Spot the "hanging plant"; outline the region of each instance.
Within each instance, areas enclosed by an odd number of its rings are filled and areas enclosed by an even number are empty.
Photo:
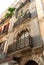
[[[14,8],[9,7],[11,8],[8,8],[8,12],[5,14],[5,18],[8,18],[12,16],[13,12],[13,10],[14,12],[16,8],[12,7]]]
[[[13,12],[16,8],[13,7],[12,9],[11,7],[7,10],[12,13],[13,13]]]
[[[8,18],[12,16],[12,13],[6,13],[5,16],[5,18]]]

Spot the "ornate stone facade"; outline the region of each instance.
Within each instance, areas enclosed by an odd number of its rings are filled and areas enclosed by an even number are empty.
[[[24,2],[19,2],[16,7],[17,8],[15,12],[12,12],[15,14],[16,12],[17,16],[17,17],[13,15],[10,21],[11,22],[10,27],[8,33],[8,37],[5,44],[6,44],[4,50],[3,54],[4,53],[6,53],[6,54],[5,58],[0,60],[0,65],[5,65],[3,63],[7,62],[7,65],[33,65],[31,64],[36,65],[44,65],[43,49],[41,34],[40,30],[41,30],[39,25],[40,23],[39,22],[43,21],[41,20],[42,21],[39,20],[37,15],[38,15],[37,11],[36,10],[36,6],[35,2],[36,4],[35,0],[21,0]],[[18,6],[21,4],[23,6]],[[12,23],[13,21],[13,25]]]

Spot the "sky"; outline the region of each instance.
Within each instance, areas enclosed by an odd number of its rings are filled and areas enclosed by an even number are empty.
[[[0,0],[0,17],[4,11],[12,4],[13,4],[14,1],[15,3],[19,1],[20,0]]]

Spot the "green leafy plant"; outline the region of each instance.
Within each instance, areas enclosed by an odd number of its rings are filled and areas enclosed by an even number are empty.
[[[8,11],[12,13],[15,9],[13,6],[13,8],[11,7],[7,9],[9,10]]]
[[[15,8],[13,7],[14,8],[10,7],[9,6],[8,11],[5,15],[5,18],[8,18],[12,16],[13,12],[14,10],[15,12]]]
[[[5,16],[5,18],[7,18],[13,14],[9,13],[6,13]]]

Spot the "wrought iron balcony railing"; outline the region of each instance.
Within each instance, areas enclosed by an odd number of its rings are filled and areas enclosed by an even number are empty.
[[[31,14],[29,12],[28,14],[24,14],[24,15],[21,19],[21,17],[18,19],[19,20],[14,23],[14,27],[15,27],[20,24],[24,22],[27,18],[31,18]]]
[[[2,19],[0,23],[0,25],[4,23],[5,19]]]
[[[35,0],[27,0],[23,3],[21,3],[21,5],[15,10],[17,11],[27,4],[27,2],[31,2]],[[1,20],[0,25],[4,23],[9,17],[11,18],[11,16],[10,16],[7,18],[5,18]]]
[[[14,28],[18,25],[22,24],[27,18],[33,18],[37,16],[37,11],[35,9],[35,11],[31,13],[30,12],[23,14],[25,15],[21,17],[18,19],[19,20],[14,23]]]
[[[14,43],[12,44],[8,47],[8,51],[7,54],[9,54],[19,50],[23,49],[27,47],[32,48],[33,46],[32,39],[33,38],[28,36],[20,40],[18,40]]]
[[[13,52],[18,51],[27,47],[33,48],[41,46],[41,39],[39,34],[38,36],[34,37],[32,37],[28,36],[22,39],[18,40],[12,44],[8,47],[8,52],[7,53],[9,54]]]
[[[29,2],[35,1],[33,0],[26,0],[23,4],[23,1],[19,7],[18,7],[16,11],[18,11],[23,7]]]
[[[11,18],[12,17],[7,17],[9,18],[5,18],[0,21],[0,25],[5,23],[7,20]]]

